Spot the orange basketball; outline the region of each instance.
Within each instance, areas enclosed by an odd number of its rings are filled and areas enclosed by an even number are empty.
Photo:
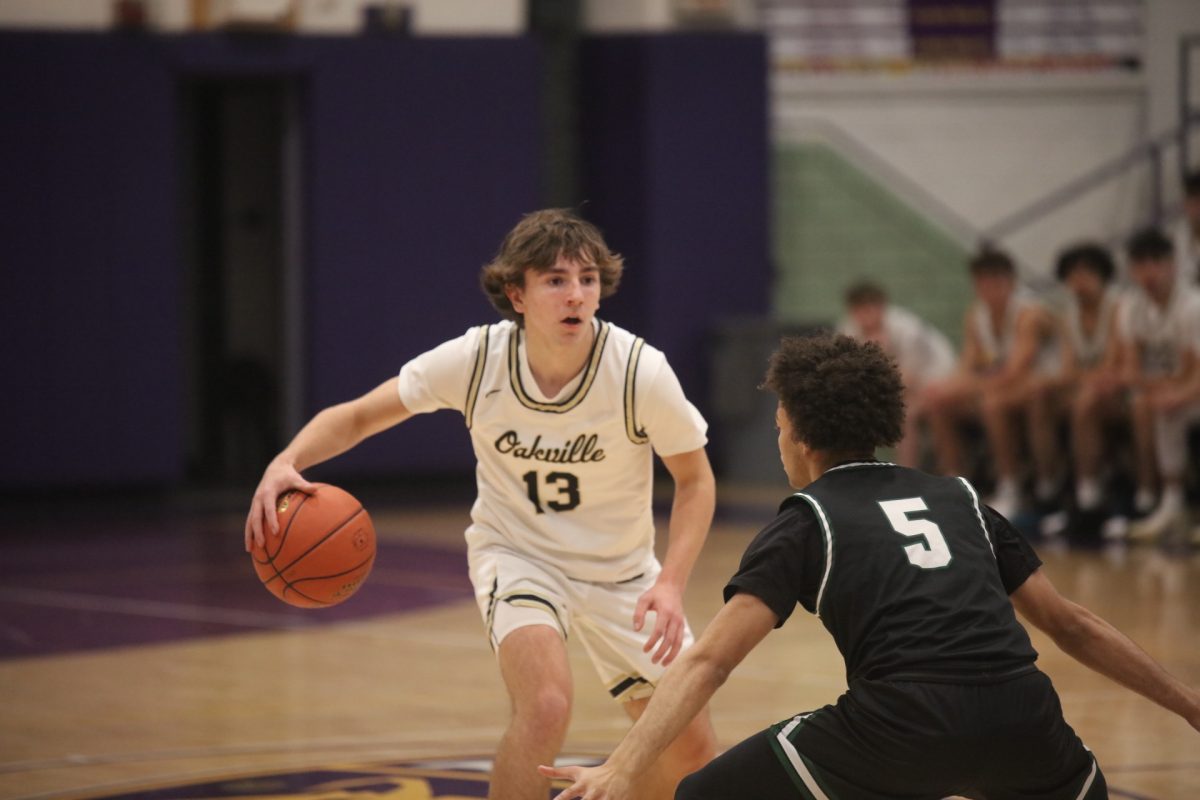
[[[273,535],[267,530],[265,549],[255,545],[251,553],[255,570],[264,586],[282,600],[294,606],[312,608],[336,605],[351,596],[368,576],[375,558],[376,538],[372,521],[360,502],[346,491],[330,484],[317,484],[317,490],[310,495],[294,489],[278,497],[276,508],[279,522],[279,535]]]

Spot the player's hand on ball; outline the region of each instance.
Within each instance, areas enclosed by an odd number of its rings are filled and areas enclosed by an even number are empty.
[[[265,547],[265,532],[269,530],[274,535],[278,535],[279,529],[276,507],[277,498],[285,492],[294,489],[310,494],[316,489],[315,485],[304,479],[291,464],[273,460],[268,466],[253,496],[250,510],[246,522],[244,534],[246,551],[250,552],[254,546]]]
[[[655,611],[655,626],[643,648],[644,652],[649,652],[658,646],[652,657],[653,663],[661,663],[665,666],[670,664],[680,652],[685,629],[685,620],[682,601],[682,590],[669,583],[660,580],[639,598],[634,617],[634,631],[642,631],[648,611]]]
[[[626,777],[615,772],[606,763],[597,767],[587,768],[577,766],[558,768],[543,766],[538,767],[539,772],[547,778],[571,781],[572,785],[555,796],[554,800],[621,800],[632,795],[632,785]]]

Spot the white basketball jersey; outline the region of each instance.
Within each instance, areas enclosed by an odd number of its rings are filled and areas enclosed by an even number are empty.
[[[1094,329],[1090,333],[1084,330],[1079,302],[1073,293],[1067,292],[1066,304],[1062,316],[1064,328],[1074,350],[1080,367],[1087,369],[1097,366],[1102,360],[1107,349],[1114,322],[1119,293],[1117,289],[1109,286],[1103,294]]]
[[[1165,306],[1157,305],[1140,287],[1133,286],[1123,298],[1118,312],[1121,335],[1138,347],[1143,373],[1152,376],[1172,375],[1179,368],[1181,352],[1191,344],[1200,314],[1200,291],[1177,281]]]
[[[509,321],[479,327],[411,361],[400,372],[400,398],[414,413],[454,407],[464,414],[476,456],[478,493],[467,538],[470,548],[498,547],[553,565],[578,581],[612,582],[630,579],[654,567],[652,506],[652,447],[663,456],[698,450],[706,444],[706,423],[685,397],[663,354],[632,334],[608,323],[596,321],[594,346],[581,374],[552,399],[542,396],[528,366],[521,328]]]
[[[991,311],[985,303],[977,301],[973,304],[971,311],[974,330],[986,363],[986,370],[998,369],[1008,361],[1015,343],[1018,321],[1025,310],[1041,307],[1040,303],[1025,291],[1018,289],[1011,297],[1006,307],[1004,318],[997,327],[992,318]],[[1042,342],[1034,362],[1036,373],[1051,374],[1058,369],[1057,349],[1052,340]]]
[[[884,313],[883,328],[885,341],[881,345],[886,352],[895,359],[902,373],[911,384],[910,389],[918,388],[932,381],[941,379],[953,372],[955,359],[953,347],[945,335],[911,311],[897,305],[888,305]],[[840,333],[862,340],[866,337],[853,318],[848,316],[842,322],[839,328]]]

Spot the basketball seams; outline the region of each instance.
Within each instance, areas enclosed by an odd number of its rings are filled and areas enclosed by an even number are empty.
[[[375,560],[373,526],[364,506],[348,493],[328,484],[317,484],[317,490],[310,494],[306,493],[290,510],[290,516],[280,533],[273,553],[264,547],[265,560],[259,559],[256,552],[253,558],[261,583],[280,599],[298,607],[321,608],[337,605],[352,594],[369,574]],[[314,512],[307,513],[296,529],[302,551],[294,555],[286,553],[287,544],[291,539],[291,529],[306,502],[324,488],[332,488],[333,494],[327,497],[328,503],[318,503]],[[366,533],[370,547],[363,559],[348,567],[344,564],[353,553],[344,549],[353,541],[356,549],[363,549],[359,540]],[[336,540],[327,554],[322,554],[321,548],[347,529],[351,539]],[[341,581],[343,585],[327,590],[319,581]],[[310,561],[320,570],[334,569],[332,573],[314,575]],[[314,541],[312,535],[326,525],[330,526]],[[329,518],[340,511],[340,517]],[[331,590],[335,596],[327,597]],[[332,508],[322,507],[331,504]]]
[[[291,527],[303,506],[316,493],[315,490],[313,494],[303,493],[303,498],[290,515],[288,522],[283,531],[281,532],[279,545],[276,551],[276,555],[282,551]],[[269,565],[274,568],[275,555],[272,555],[264,544],[263,550],[267,557],[267,561],[259,561],[256,557],[254,560],[260,564]]]
[[[334,535],[344,528],[360,514],[364,513],[365,509],[360,505],[353,513],[342,522],[331,529],[321,538],[315,542],[306,550],[300,554],[285,566],[280,568],[274,564],[274,560],[272,560],[271,565],[276,571],[278,576],[282,577],[282,573],[290,569]]]
[[[347,575],[368,565],[372,564],[375,556],[372,556],[351,567],[339,572],[322,575],[308,576],[294,580],[290,585],[300,584],[308,581],[325,580],[339,577]]]

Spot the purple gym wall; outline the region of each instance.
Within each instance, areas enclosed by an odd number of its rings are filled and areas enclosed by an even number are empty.
[[[582,145],[586,213],[605,230],[610,242],[629,260],[628,283],[610,305],[608,315],[622,325],[628,320],[633,329],[667,354],[690,398],[705,412],[710,408],[706,375],[716,321],[768,314],[771,276],[769,252],[769,152],[766,41],[756,34],[698,34],[690,35],[594,37],[585,41],[582,62]]]
[[[4,34],[0,38],[0,248],[4,286],[0,296],[0,374],[4,374],[4,442],[0,486],[169,482],[182,478],[179,292],[181,288],[177,209],[178,180],[174,84],[156,42],[136,37]]]
[[[540,206],[540,67],[536,43],[529,39],[281,38],[0,33],[0,98],[6,111],[0,130],[0,263],[9,282],[0,307],[7,432],[0,488],[101,484],[177,484],[184,476],[185,421],[180,85],[201,76],[296,76],[304,84],[307,412],[356,395],[394,374],[406,359],[494,315],[476,288],[476,272],[521,213]],[[582,57],[581,131],[583,210],[630,259],[630,276],[621,294],[601,312],[667,351],[691,397],[705,407],[706,336],[720,317],[766,313],[768,293],[766,82],[765,44],[759,36],[710,35],[586,39]],[[332,465],[328,475],[470,471],[472,458],[460,415],[445,411],[383,435]]]

